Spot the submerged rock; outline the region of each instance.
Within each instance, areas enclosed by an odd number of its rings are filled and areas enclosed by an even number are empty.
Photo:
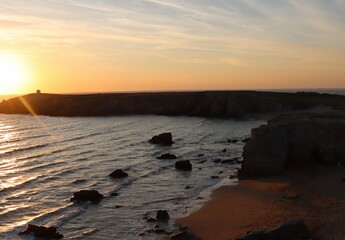
[[[172,135],[169,131],[169,133],[163,133],[155,136],[150,139],[149,142],[153,144],[168,145],[168,146],[173,144],[174,142],[172,140]]]
[[[189,160],[180,160],[182,161],[177,161],[175,164],[175,168],[179,170],[187,171],[191,171],[192,169],[192,165]]]
[[[167,154],[163,154],[159,157],[156,158],[158,159],[176,159],[177,158],[174,154],[166,153]]]
[[[19,233],[19,235],[27,235],[33,233],[35,237],[39,238],[50,239],[62,239],[63,237],[64,236],[56,231],[58,230],[54,227],[47,227],[28,224],[28,226],[26,230],[22,232]]]
[[[114,171],[110,174],[109,175],[110,177],[115,178],[123,178],[128,177],[128,173],[124,172],[122,169],[118,169]]]
[[[100,201],[105,197],[97,191],[95,190],[81,190],[81,191],[73,193],[73,198],[71,198],[71,201],[90,201],[93,203],[97,203]]]

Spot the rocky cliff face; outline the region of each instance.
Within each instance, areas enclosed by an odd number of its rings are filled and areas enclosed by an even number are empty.
[[[277,174],[281,172],[285,167],[302,165],[314,163],[333,165],[341,164],[345,165],[345,112],[333,111],[335,112],[308,112],[288,114],[277,117],[269,121],[268,124],[252,130],[252,139],[245,144],[243,156],[243,164],[239,175],[255,176]]]

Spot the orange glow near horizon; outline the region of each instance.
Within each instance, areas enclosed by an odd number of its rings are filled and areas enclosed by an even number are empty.
[[[0,94],[22,94],[34,92],[39,88],[42,92],[59,93],[141,91],[269,89],[300,88],[345,88],[345,20],[342,16],[345,9],[345,1],[329,0],[326,5],[323,1],[268,1],[262,2],[244,0],[234,1],[185,1],[181,0],[95,1],[50,1],[38,0],[34,3],[27,1],[5,0],[0,11],[0,56],[2,51],[16,53],[17,59],[13,62],[6,57],[0,57],[1,79]]]

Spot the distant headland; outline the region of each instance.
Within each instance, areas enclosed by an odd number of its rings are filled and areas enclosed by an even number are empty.
[[[330,94],[325,94],[309,92],[286,93],[278,92],[246,91],[203,91],[199,92],[166,92],[144,93],[120,93],[86,94],[73,95],[63,94],[57,94],[35,93],[13,98],[0,103],[0,113],[11,114],[25,114],[55,116],[105,116],[150,114],[155,115],[184,116],[217,117],[242,118],[250,117],[260,115],[310,109],[325,108],[340,110],[345,110],[345,96]]]

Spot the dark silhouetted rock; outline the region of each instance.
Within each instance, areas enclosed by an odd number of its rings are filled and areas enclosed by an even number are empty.
[[[227,150],[228,149],[223,149],[222,151],[224,154]]]
[[[93,203],[97,203],[102,200],[104,196],[97,191],[95,190],[82,190],[78,192],[75,192],[73,198],[71,198],[71,201],[90,201]]]
[[[236,143],[240,140],[236,139],[228,139],[227,142],[230,143]]]
[[[191,171],[192,169],[192,165],[189,160],[180,160],[182,161],[177,161],[175,164],[175,168],[179,170],[187,171]]]
[[[112,195],[110,196],[114,196],[113,197],[120,195],[116,192],[114,192],[110,194]]]
[[[168,221],[170,217],[167,211],[165,210],[159,210],[157,213],[156,217],[157,221],[164,222],[164,221]]]
[[[286,165],[290,167],[306,165],[315,163],[319,164],[336,166],[345,161],[345,112],[306,112],[287,114],[274,118],[269,121],[267,125],[263,125],[258,128],[252,129],[252,139],[246,143],[244,147],[242,167],[240,171],[240,177],[280,174]]]
[[[310,233],[305,225],[303,220],[301,219],[292,219],[278,225],[272,229],[255,231],[250,233],[243,237],[236,239],[239,240],[274,240],[301,240],[310,239]]]
[[[174,142],[172,140],[172,135],[169,131],[169,133],[164,133],[157,135],[153,137],[152,138],[152,139],[148,141],[153,144],[168,145],[168,146],[173,144]]]
[[[220,163],[221,161],[221,159],[216,159],[212,162],[216,163]]]
[[[202,157],[206,154],[198,154],[197,157]]]
[[[227,160],[222,160],[221,163],[224,164],[232,164],[236,163],[237,160],[235,159],[225,159]]]
[[[188,184],[185,188],[187,191],[187,189],[191,189],[192,187],[189,185]]]
[[[177,158],[174,154],[166,153],[167,154],[163,154],[159,157],[156,159],[176,159]]]
[[[28,228],[24,231],[19,233],[19,235],[27,235],[33,233],[35,237],[39,238],[50,239],[59,239],[63,238],[63,235],[58,233],[57,234],[57,229],[54,227],[47,227],[28,224]]]
[[[212,179],[218,179],[220,177],[218,176],[211,176]]]
[[[110,174],[109,175],[110,177],[115,178],[123,178],[128,177],[128,173],[124,172],[122,169],[118,169],[114,171]]]

